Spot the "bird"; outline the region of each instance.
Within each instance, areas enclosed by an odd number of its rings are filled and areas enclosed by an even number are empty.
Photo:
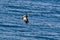
[[[27,12],[25,15],[24,14],[22,18],[23,20],[26,24],[29,23],[28,16]]]

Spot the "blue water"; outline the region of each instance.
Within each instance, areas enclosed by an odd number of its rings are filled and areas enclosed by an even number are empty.
[[[0,0],[0,40],[60,40],[60,0]],[[28,16],[29,21],[28,25],[27,23],[26,25],[22,19],[22,17],[27,11],[29,18]]]

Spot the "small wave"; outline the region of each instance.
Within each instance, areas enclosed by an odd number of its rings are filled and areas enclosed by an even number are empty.
[[[37,36],[31,36],[23,35],[19,35],[23,37],[35,38],[41,38],[51,40],[55,40],[57,39],[47,37]]]
[[[1,26],[6,27],[12,27],[21,28],[25,28],[25,27],[14,25],[4,25],[0,24],[0,28]]]

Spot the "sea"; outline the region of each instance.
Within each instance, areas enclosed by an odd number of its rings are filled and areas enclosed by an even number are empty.
[[[0,0],[0,40],[60,40],[60,0]],[[26,12],[28,14],[28,18],[29,22],[27,25],[22,19],[22,16],[25,15]]]

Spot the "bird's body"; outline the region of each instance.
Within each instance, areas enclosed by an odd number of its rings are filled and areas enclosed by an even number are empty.
[[[22,18],[27,21],[27,18],[26,17]]]
[[[25,23],[26,23],[30,22],[28,20],[28,15],[26,13],[24,16],[23,14],[23,19]]]

